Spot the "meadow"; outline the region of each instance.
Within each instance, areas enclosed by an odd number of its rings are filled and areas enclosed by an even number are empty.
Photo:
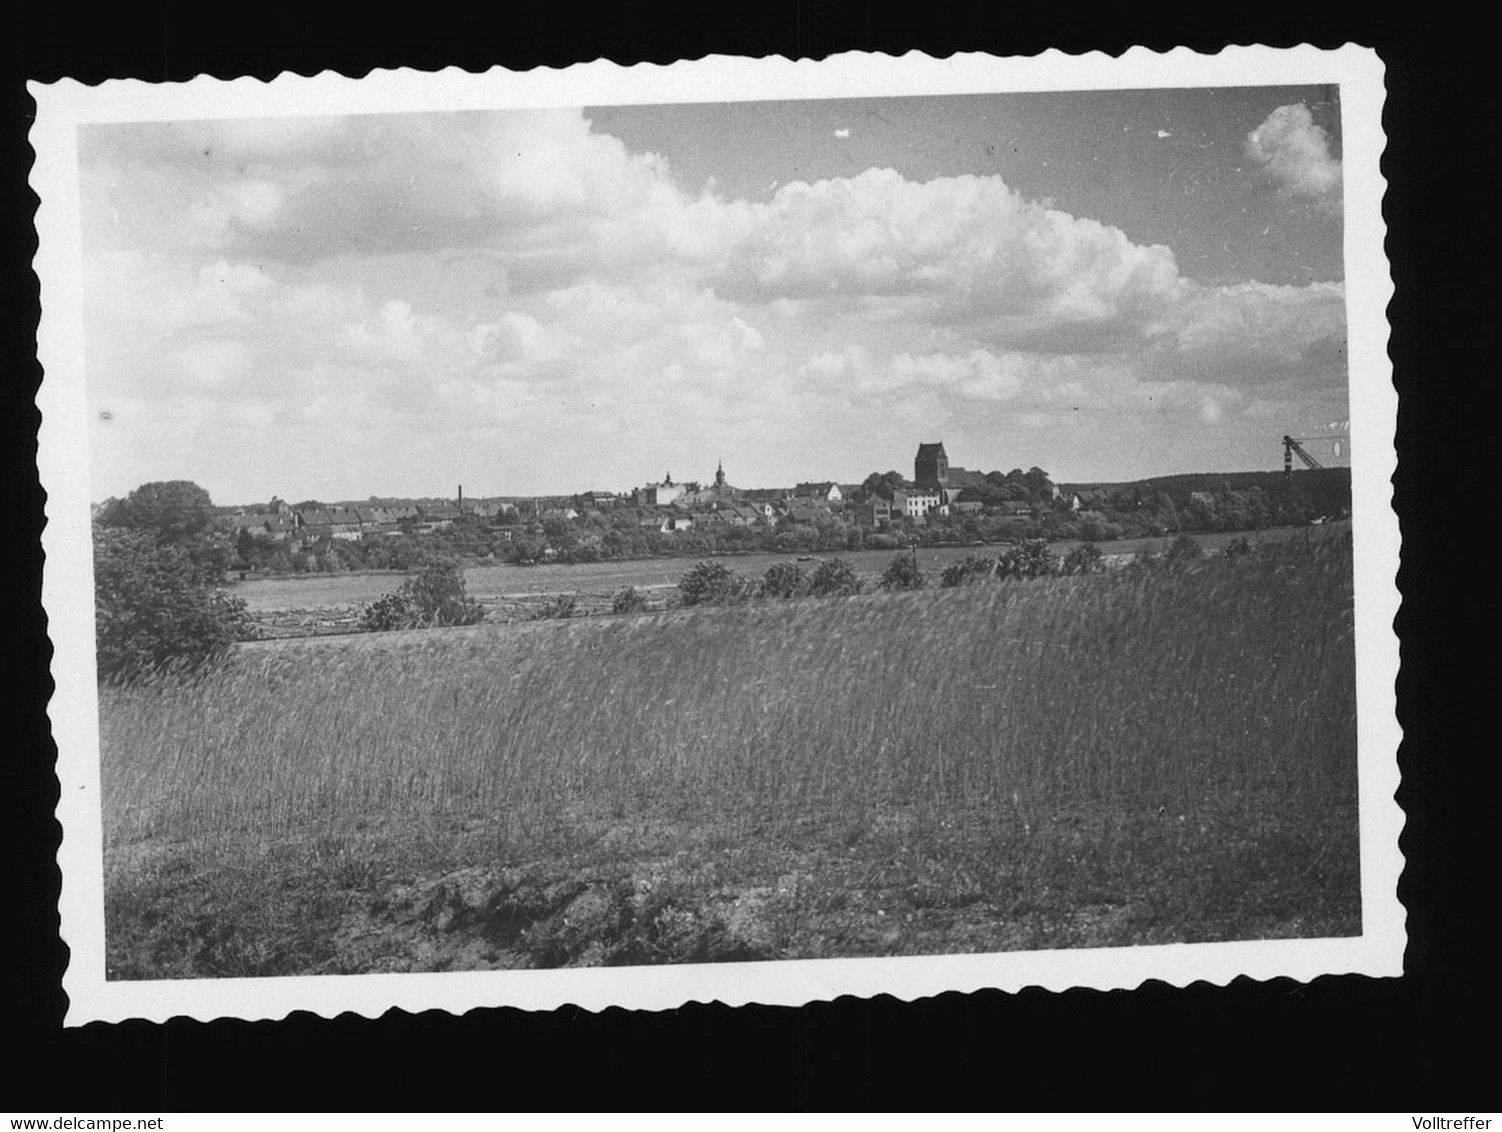
[[[1360,933],[1351,541],[1347,537],[1263,546],[1253,555],[1140,565],[1096,575],[645,614],[283,642],[241,649],[224,667],[195,679],[101,690],[108,976],[158,978],[924,954]]]
[[[651,559],[615,559],[592,563],[541,563],[526,568],[508,564],[472,564],[463,568],[468,594],[486,606],[488,620],[527,620],[551,595],[577,594],[581,614],[609,610],[613,594],[629,586],[654,595],[655,606],[665,600],[696,559],[670,557]],[[399,587],[405,575],[395,571],[262,577],[226,584],[226,591],[245,601],[261,632],[270,640],[354,631],[365,606]],[[1349,523],[1339,522],[1319,527],[1281,528],[1242,533],[1210,533],[1196,537],[1208,553],[1239,537],[1260,545],[1290,540],[1313,541],[1349,532]],[[820,558],[841,557],[872,586],[894,556],[892,550],[821,552]],[[748,577],[759,577],[775,564],[799,561],[794,554],[758,553],[726,555],[721,559],[731,570]],[[916,557],[922,569],[936,579],[944,567],[974,554],[996,552],[965,546],[919,548]],[[1174,539],[1166,537],[1096,543],[1108,558],[1165,553]],[[1064,540],[1051,544],[1051,552],[1060,557],[1080,543]]]

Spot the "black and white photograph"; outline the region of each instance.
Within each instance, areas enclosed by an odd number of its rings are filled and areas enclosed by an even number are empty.
[[[696,999],[791,1004],[861,995],[1398,972],[1403,949],[1394,703],[1397,524],[1390,505],[1394,418],[1381,221],[1381,65],[1369,50],[1243,50],[1120,58],[703,60],[659,77],[592,65],[545,73],[283,77],[275,81],[36,87],[43,384],[39,467],[49,498],[44,596],[53,643],[69,1021],[575,1003],[666,1008]]]

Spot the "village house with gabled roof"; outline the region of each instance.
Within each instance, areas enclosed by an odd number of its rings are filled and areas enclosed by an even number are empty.
[[[297,527],[294,517],[289,512],[285,514],[278,514],[267,519],[263,527],[274,541],[288,541],[293,538],[296,533]]]
[[[356,508],[363,513],[368,512],[374,522],[381,524],[398,524],[415,522],[420,518],[418,507],[411,505],[390,505],[365,508]]]
[[[764,513],[756,506],[738,504],[719,509],[726,515],[733,524],[745,526],[756,525],[767,521]]]
[[[581,493],[575,497],[577,505],[586,510],[601,510],[616,506],[620,501],[620,497],[616,493],[605,491],[592,490]]]
[[[297,526],[297,535],[304,541],[326,538],[335,538],[348,541],[358,540],[361,535],[361,521],[359,515],[352,509],[345,507],[306,508],[294,513]]]
[[[461,510],[454,504],[442,503],[440,504],[419,504],[417,508],[419,515],[418,525],[420,529],[429,531],[448,528],[463,516]]]
[[[388,534],[400,531],[400,522],[385,516],[385,508],[365,507],[357,507],[352,509],[360,521],[362,533]]]
[[[800,500],[819,500],[827,502],[837,502],[842,500],[843,496],[839,485],[831,481],[814,481],[795,484],[792,494],[794,498]]]

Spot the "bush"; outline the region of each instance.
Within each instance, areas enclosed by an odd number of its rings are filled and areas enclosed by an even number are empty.
[[[1079,575],[1099,572],[1103,567],[1103,554],[1098,546],[1088,543],[1076,547],[1065,555],[1060,567],[1060,573],[1067,575]]]
[[[997,572],[998,560],[983,556],[970,555],[958,562],[952,563],[941,572],[941,585],[946,588],[953,588],[992,576]]]
[[[777,563],[768,569],[761,582],[762,593],[767,596],[787,599],[800,596],[806,592],[807,580],[799,567],[792,563]]]
[[[476,624],[484,619],[484,610],[480,604],[466,596],[463,574],[455,562],[438,561],[425,566],[417,576],[408,578],[397,592],[385,595],[367,607],[361,621],[361,628],[370,631]]]
[[[547,601],[531,615],[531,620],[564,619],[573,618],[577,609],[577,599],[575,595],[569,594],[558,594]]]
[[[726,602],[744,596],[747,588],[745,582],[720,562],[701,561],[679,580],[678,586],[684,605],[709,604]]]
[[[998,559],[998,573],[1004,576],[1026,578],[1049,576],[1057,571],[1057,563],[1044,539],[1025,539]]]
[[[846,596],[860,593],[861,582],[847,562],[837,557],[822,561],[813,574],[809,588],[811,593],[817,596]]]
[[[256,633],[243,601],[220,592],[207,579],[201,566],[183,546],[161,542],[148,530],[99,526],[93,531],[96,611],[97,669],[101,679],[125,682],[174,666],[194,668],[221,658],[235,641],[253,638]]]
[[[913,555],[899,553],[890,562],[879,583],[879,587],[884,590],[914,590],[923,588],[926,582],[926,578]]]
[[[612,601],[612,612],[616,614],[632,614],[644,611],[647,606],[647,597],[633,586],[627,586],[615,594]]]

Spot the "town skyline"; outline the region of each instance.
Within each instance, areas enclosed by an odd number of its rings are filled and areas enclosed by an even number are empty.
[[[263,504],[273,501],[313,500],[325,504],[359,504],[379,499],[426,500],[560,500],[607,492],[625,498],[638,491],[665,483],[713,485],[717,475],[675,475],[667,467],[661,479],[646,475],[626,484],[593,483],[585,487],[527,492],[477,490],[468,484],[456,483],[451,491],[370,493],[339,496],[329,494],[276,491],[259,498],[214,499],[217,507],[238,508]],[[913,462],[911,457],[887,467],[870,469],[863,475],[845,478],[800,475],[773,483],[738,482],[731,485],[737,490],[759,492],[784,491],[792,493],[799,484],[826,483],[845,488],[861,485],[869,475],[897,472],[910,484],[915,478],[906,474]],[[1028,471],[1036,467],[1048,474],[1050,481],[1058,486],[1126,484],[1176,476],[1202,474],[1229,474],[1277,470],[1271,467],[1168,472],[1141,477],[1088,480],[1060,477],[1042,465],[966,468],[956,464],[956,470],[978,473]],[[1343,455],[1323,464],[1327,467],[1348,467],[1348,459]],[[203,485],[186,475],[169,478]],[[716,473],[723,470],[723,459],[716,463]],[[1327,438],[1315,437],[1316,441],[1341,435],[1332,432]],[[1349,451],[1343,443],[1340,452]],[[94,505],[107,502],[99,498]],[[1343,426],[1349,422],[1331,422]]]
[[[1300,86],[849,99],[87,125],[79,129],[91,495],[102,500],[154,480],[193,479],[220,499],[442,497],[460,482],[497,497],[622,488],[669,470],[701,481],[724,456],[748,485],[821,478],[846,483],[904,465],[911,437],[942,438],[969,468],[1042,467],[1060,482],[1123,482],[1164,475],[1277,468],[1281,436],[1331,433],[1348,418],[1339,88]]]

